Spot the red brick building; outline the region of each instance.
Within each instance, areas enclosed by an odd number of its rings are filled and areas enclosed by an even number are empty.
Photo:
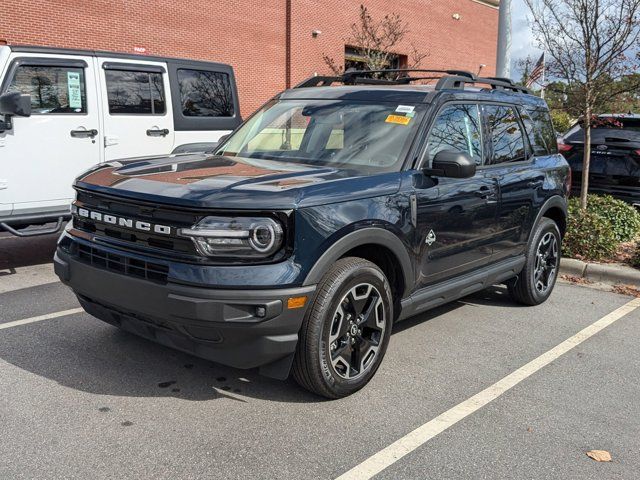
[[[395,53],[409,56],[413,44],[421,52],[430,54],[422,62],[421,67],[438,68],[461,68],[477,72],[482,63],[484,75],[494,74],[495,66],[499,0],[337,0],[89,0],[80,3],[75,0],[4,0],[0,17],[0,42],[116,51],[133,53],[142,50],[147,54],[227,62],[235,68],[243,116],[247,115],[276,92],[313,74],[331,73],[323,60],[323,53],[341,63],[344,59],[351,25],[358,20],[360,4],[364,4],[375,19],[394,12],[407,22],[409,31]]]

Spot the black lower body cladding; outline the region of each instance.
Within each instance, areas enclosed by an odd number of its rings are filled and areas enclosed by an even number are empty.
[[[260,368],[261,374],[282,379],[288,375],[298,340],[298,334],[307,306],[312,302],[310,297],[302,308],[288,309],[287,302],[290,297],[313,296],[315,286],[295,288],[260,290],[232,290],[190,286],[168,282],[164,284],[100,268],[58,248],[54,260],[55,272],[65,284],[71,287],[85,310],[90,314],[122,329],[159,343],[200,357],[236,368]]]

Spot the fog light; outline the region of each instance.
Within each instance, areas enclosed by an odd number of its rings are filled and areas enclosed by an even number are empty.
[[[262,318],[266,316],[266,309],[264,306],[260,306],[256,308],[256,316],[260,318]]]
[[[287,308],[290,309],[295,309],[304,307],[306,303],[307,297],[305,296],[301,296],[299,297],[292,297],[288,299],[287,304]]]

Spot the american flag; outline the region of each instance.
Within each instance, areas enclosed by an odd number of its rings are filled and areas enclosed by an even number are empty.
[[[539,80],[544,77],[545,69],[545,54],[543,53],[533,69],[530,74],[526,84],[527,87],[531,87],[535,83],[539,83]]]

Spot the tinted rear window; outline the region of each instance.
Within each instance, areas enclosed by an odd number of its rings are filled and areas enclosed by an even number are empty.
[[[183,116],[206,117],[230,117],[234,115],[233,93],[229,75],[225,73],[184,69],[179,69],[177,72],[181,98],[182,112]]]
[[[604,142],[605,138],[622,136],[627,139],[635,141],[640,141],[640,118],[610,117],[599,117],[593,121],[592,132],[593,142]],[[581,122],[570,129],[566,136],[566,140],[577,142],[583,141],[584,134]]]

